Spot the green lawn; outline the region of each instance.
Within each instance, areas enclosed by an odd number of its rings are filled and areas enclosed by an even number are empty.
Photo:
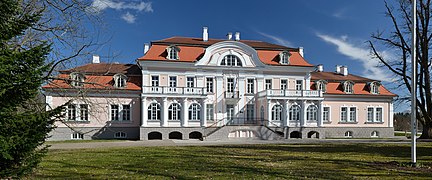
[[[51,150],[34,174],[29,178],[36,178],[40,179],[55,178],[60,179],[69,178],[90,179],[88,178],[107,179],[117,178],[122,179],[193,179],[288,179],[318,178],[331,179],[351,179],[355,178],[376,179],[391,179],[422,178],[426,179],[432,177],[432,143],[418,143],[418,162],[422,163],[422,168],[410,168],[405,165],[410,159],[410,149],[409,144],[298,144],[276,145],[248,145],[214,146],[201,147],[197,146],[171,147],[134,147],[76,150]]]

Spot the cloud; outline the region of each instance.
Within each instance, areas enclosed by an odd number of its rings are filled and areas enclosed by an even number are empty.
[[[91,6],[92,7],[94,11],[99,12],[109,8],[117,10],[123,10],[127,9],[147,12],[153,12],[152,6],[151,2],[141,2],[137,3],[129,2],[131,3],[120,2],[112,0],[94,0]]]
[[[348,9],[346,8],[343,8],[339,9],[330,16],[337,18],[338,19],[346,19],[347,17],[346,18],[346,13]]]
[[[122,15],[121,18],[125,20],[126,22],[131,24],[135,22],[136,18],[135,16],[128,12],[127,13]]]
[[[356,60],[362,63],[364,70],[362,75],[368,78],[381,80],[383,81],[392,82],[392,75],[388,72],[383,69],[378,67],[380,61],[370,56],[370,52],[368,48],[363,46],[354,44],[347,41],[348,37],[347,35],[340,37],[334,37],[327,35],[317,33],[316,35],[324,41],[331,44],[337,46],[337,51],[342,54],[354,60]],[[382,52],[386,56],[390,56],[390,53]]]
[[[289,47],[294,47],[292,43],[291,42],[279,37],[265,33],[261,32],[257,32],[260,34],[263,36],[264,36],[270,39],[276,43],[277,44],[278,44]]]

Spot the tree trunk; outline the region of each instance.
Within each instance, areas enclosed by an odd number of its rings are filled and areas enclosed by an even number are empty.
[[[423,126],[422,135],[418,138],[421,139],[432,139],[432,128],[430,124],[428,123],[427,123],[423,124]]]

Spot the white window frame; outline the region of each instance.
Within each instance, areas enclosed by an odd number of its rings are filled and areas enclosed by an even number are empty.
[[[226,86],[226,92],[233,93],[235,92],[236,86],[235,88],[236,84],[236,79],[233,77],[227,77],[226,80],[227,85]],[[231,80],[232,80],[232,82],[228,81]]]
[[[329,106],[323,106],[323,122],[331,122],[331,117],[330,119],[331,115],[331,107]],[[325,109],[328,108],[327,115],[327,120],[325,120],[325,116],[326,117],[324,112],[326,112]]]
[[[366,114],[367,112],[366,116],[367,120],[366,118],[366,122],[370,123],[375,122],[375,107],[371,106],[368,106],[366,109]],[[371,115],[372,119],[369,119],[369,114],[370,116],[369,111],[369,109],[372,109]]]
[[[296,80],[296,83],[295,90],[299,90],[297,91],[302,90],[303,90],[303,80]]]
[[[206,77],[206,92],[209,93],[214,93],[214,78],[212,77]]]
[[[122,131],[119,131],[114,133],[114,138],[121,139],[126,139],[127,137],[127,133]]]
[[[168,120],[171,121],[181,121],[181,108],[182,108],[180,104],[175,102],[173,104],[172,102],[168,108]]]
[[[255,119],[255,104],[246,104],[246,118],[249,122],[250,121]]]
[[[287,90],[289,85],[288,84],[288,79],[281,79],[280,82],[280,89],[283,90]]]
[[[353,136],[353,132],[351,131],[347,131],[344,133],[344,137],[347,138],[352,138]]]
[[[272,119],[270,120],[275,121],[280,121],[282,120],[283,112],[283,108],[284,108],[283,106],[279,104],[275,104],[274,106],[273,104],[272,111],[272,117],[271,115]]]
[[[227,54],[229,55],[225,55],[222,59],[221,63],[220,64],[221,66],[236,67],[241,67],[243,66],[241,61],[240,58],[235,55],[231,54]]]
[[[194,88],[195,86],[196,78],[193,76],[187,76],[186,79],[186,87],[189,88]],[[193,79],[192,80],[192,81],[189,80]]]
[[[69,104],[66,111],[66,121],[73,122],[89,122],[90,118],[90,105],[88,104],[81,104],[78,103],[74,104]],[[71,110],[70,107],[73,107],[74,109],[74,116],[75,114],[74,118],[71,118],[70,115],[69,116]],[[82,106],[86,106],[87,111],[83,113],[85,113],[85,118],[83,118]]]
[[[79,132],[76,132],[76,131],[71,134],[71,139],[74,140],[83,140],[84,138],[84,134]]]
[[[156,102],[153,102],[149,104],[146,110],[147,110],[148,113],[146,118],[149,120],[147,121],[161,121],[161,117],[162,113],[161,105],[160,104]],[[151,116],[150,117],[150,118],[147,117]],[[159,114],[158,112],[159,110]]]
[[[254,81],[256,80],[249,78],[247,79],[246,80],[247,85],[246,89],[246,93],[249,94],[254,94],[255,92],[255,83]]]
[[[265,79],[265,90],[271,90],[272,88],[272,83],[273,85],[272,80],[273,79]]]
[[[82,87],[84,86],[85,78],[85,77],[82,73],[74,72],[70,74],[71,83],[70,83],[72,87]]]
[[[169,87],[177,87],[177,76],[169,76],[168,79],[169,77],[169,82],[168,83]],[[173,78],[175,79],[172,79]]]
[[[341,106],[343,107],[340,107],[340,122],[348,122],[349,114],[349,107],[345,106]],[[346,108],[345,115],[345,119],[342,117],[344,117],[343,114],[343,110],[341,109]]]
[[[289,110],[289,119],[290,121],[294,121],[299,122],[301,117],[301,112],[302,110],[300,105],[294,104],[292,105],[291,106]],[[297,110],[299,111],[294,111],[294,107],[298,108]]]
[[[317,121],[318,119],[318,106],[316,105],[309,105],[306,110],[306,113],[307,121]],[[315,111],[311,111],[313,110],[310,108],[314,108]]]
[[[358,117],[357,119],[358,114],[357,107],[355,106],[352,106],[348,107],[348,122],[353,123],[353,122],[357,122]],[[355,113],[353,117],[352,115],[352,111],[351,110],[353,107],[355,111],[353,112]],[[354,117],[354,120],[351,118]]]
[[[189,106],[188,111],[188,120],[191,121],[200,121],[201,119],[201,112],[202,108],[201,108],[200,104],[197,103],[193,103]]]
[[[159,75],[152,75],[150,76],[151,82],[151,87],[159,87],[160,85],[160,81],[159,83],[160,79]],[[155,77],[156,77],[156,79],[152,79]]]
[[[354,85],[355,83],[351,81],[345,81],[343,84],[343,88],[345,93],[349,94],[353,94],[354,92]]]
[[[114,87],[119,88],[125,88],[127,85],[127,76],[123,74],[115,74],[113,78],[114,80]]]
[[[110,104],[109,107],[109,120],[112,122],[132,122],[132,105],[130,104]],[[117,119],[113,119],[113,106],[117,106],[117,111],[116,116],[117,114]],[[128,105],[129,109],[125,108],[126,105],[127,107]],[[128,117],[127,114],[129,115],[129,119],[126,117]],[[126,115],[124,114],[127,113]]]
[[[212,122],[214,121],[214,104],[206,104],[206,120]]]
[[[167,53],[167,57],[166,58],[170,60],[178,60],[179,58],[179,53],[180,49],[176,46],[172,45],[170,46],[166,49]]]
[[[384,108],[380,106],[376,107],[375,106],[375,111],[374,109],[375,113],[374,118],[374,122],[381,123],[385,122],[384,121]],[[381,109],[381,116],[378,116],[378,111],[377,109]],[[376,118],[379,117],[380,117],[381,120],[380,121]]]
[[[291,55],[288,51],[284,51],[280,53],[279,54],[280,61],[278,62],[283,65],[287,65],[290,64],[289,60]]]

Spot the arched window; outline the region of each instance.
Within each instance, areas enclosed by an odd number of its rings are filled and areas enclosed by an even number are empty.
[[[85,76],[84,75],[80,73],[74,72],[75,73],[71,73],[70,76],[71,82],[71,86],[76,87],[82,87],[84,83]]]
[[[280,60],[280,64],[287,65],[289,64],[289,59],[291,55],[288,51],[284,51],[280,53],[279,56]]]
[[[272,109],[272,120],[275,121],[281,121],[282,119],[282,111],[283,109],[281,105],[274,105]]]
[[[177,54],[181,51],[180,50],[177,46],[171,45],[173,46],[169,46],[166,50],[167,52],[167,56],[166,58],[170,60],[177,60],[179,59],[179,55]]]
[[[353,90],[354,82],[350,81],[345,81],[343,84],[343,88],[345,93],[347,93],[352,94],[353,92]]]
[[[352,131],[349,131],[345,132],[345,137],[348,138],[352,138],[353,136],[353,135]]]
[[[200,120],[200,116],[201,112],[200,105],[196,103],[194,103],[190,105],[189,108],[188,112],[189,112],[188,116],[190,121],[198,121]]]
[[[237,56],[233,55],[226,55],[222,60],[221,64],[219,65],[224,66],[240,66],[240,67],[242,66],[242,62],[241,61]]]
[[[370,93],[375,94],[379,94],[379,88],[381,84],[381,83],[374,81],[376,82],[371,82],[369,85]]]
[[[180,118],[181,109],[180,104],[176,103],[173,103],[169,106],[168,111],[168,120],[177,121],[178,121],[182,118]]]
[[[372,131],[371,133],[371,137],[375,138],[379,137],[379,132],[377,131]]]
[[[317,80],[315,84],[316,90],[320,90],[321,91],[326,92],[326,89],[327,81],[323,80]]]
[[[159,104],[157,103],[151,103],[148,107],[148,120],[153,121],[160,121],[161,113],[161,109]]]
[[[299,121],[300,119],[300,106],[298,105],[294,105],[290,107],[289,112],[289,119],[292,121]]]
[[[316,105],[309,105],[307,109],[307,120],[310,121],[317,121],[318,111],[318,109]]]
[[[126,87],[127,78],[128,77],[123,74],[116,74],[116,76],[115,74],[113,78],[114,80],[114,87],[118,88],[122,88]]]

